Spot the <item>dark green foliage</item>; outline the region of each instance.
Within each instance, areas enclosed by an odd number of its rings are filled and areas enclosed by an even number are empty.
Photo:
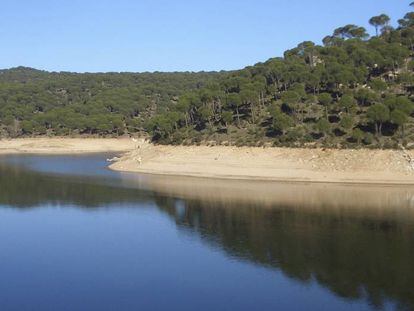
[[[371,88],[373,90],[377,92],[383,92],[387,90],[388,86],[386,82],[380,79],[374,79],[370,81],[369,85]]]
[[[333,34],[334,37],[338,37],[342,39],[350,39],[357,38],[362,39],[368,37],[368,35],[365,28],[350,24],[343,27],[336,28]]]
[[[349,94],[344,94],[339,101],[339,106],[343,109],[348,113],[355,109],[356,105],[356,101],[353,95]]]
[[[364,137],[364,133],[361,129],[357,128],[353,130],[352,134],[352,138],[356,141],[358,145],[360,145],[362,140]]]
[[[382,135],[382,127],[383,123],[389,120],[390,114],[389,108],[386,105],[378,103],[368,108],[367,112],[367,116],[369,120],[373,122],[375,125],[377,135]]]
[[[0,71],[0,135],[3,128],[3,135],[15,136],[22,135],[41,135],[46,133],[58,135],[80,134],[121,135],[126,132],[135,132],[142,131],[144,123],[153,116],[169,110],[179,96],[190,90],[197,90],[223,74],[221,73],[145,73],[139,74],[125,73],[87,74],[61,73],[50,73],[22,67]],[[182,108],[183,114],[192,102]]]
[[[324,119],[320,119],[316,124],[315,128],[318,132],[324,134],[322,135],[326,135],[330,132],[331,126],[331,125],[328,120]]]
[[[352,129],[354,125],[355,121],[353,116],[351,115],[346,115],[344,116],[343,116],[340,122],[340,126],[346,131],[348,131]]]
[[[355,146],[363,143],[374,147],[389,146],[412,142],[414,137],[413,102],[414,80],[414,12],[409,12],[399,22],[399,28],[392,29],[389,17],[384,14],[371,18],[370,23],[377,30],[377,35],[370,38],[364,28],[351,24],[335,29],[332,35],[325,37],[323,47],[307,40],[284,53],[284,57],[272,59],[237,71],[214,73],[116,73],[94,74],[51,73],[25,68],[18,68],[0,71],[0,136],[55,135],[117,135],[147,132],[157,143],[202,143],[208,141],[225,144],[252,145],[312,145]]]
[[[377,37],[379,33],[379,29],[383,30],[384,28],[384,27],[388,26],[388,24],[390,21],[390,17],[385,14],[380,14],[382,15],[372,17],[369,21],[370,24],[375,27]]]
[[[272,118],[272,128],[277,131],[279,131],[283,134],[285,134],[287,129],[290,127],[292,127],[294,123],[291,117],[281,111],[280,107],[276,105],[272,105],[269,110],[270,114]]]

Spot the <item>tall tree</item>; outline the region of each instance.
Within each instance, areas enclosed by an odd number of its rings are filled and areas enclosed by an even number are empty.
[[[237,93],[229,93],[227,97],[227,106],[231,108],[236,110],[237,125],[240,126],[240,107],[242,103],[242,100],[239,94]]]
[[[388,121],[390,117],[390,113],[389,109],[386,105],[378,103],[369,108],[367,112],[367,117],[375,124],[375,128],[377,136],[381,136],[382,134],[382,127],[384,122]]]
[[[405,139],[404,138],[404,127],[407,122],[409,117],[405,112],[398,109],[395,110],[390,113],[390,119],[392,123],[396,124],[399,128],[401,132],[401,138]]]
[[[343,39],[350,39],[354,38],[363,39],[367,38],[369,36],[367,33],[365,28],[356,25],[350,24],[347,25],[342,27],[340,27],[334,30],[334,35],[335,37],[339,37]]]
[[[380,14],[382,15],[372,17],[369,21],[370,24],[375,27],[376,32],[376,36],[380,35],[379,34],[379,29],[381,29],[385,26],[388,26],[390,19],[390,17],[389,16],[385,14]]]
[[[332,98],[330,94],[328,93],[322,93],[318,96],[318,100],[320,104],[324,106],[325,110],[325,115],[327,121],[328,119],[328,108],[329,106],[332,102]]]

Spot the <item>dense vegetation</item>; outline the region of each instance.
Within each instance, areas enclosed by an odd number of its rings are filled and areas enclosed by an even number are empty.
[[[136,74],[122,73],[92,74],[50,73],[23,68],[0,71],[0,123],[3,136],[38,135],[76,135],[80,134],[99,135],[118,135],[148,132],[155,141],[162,143],[185,144],[203,143],[247,145],[335,146],[340,147],[366,146],[371,147],[396,147],[400,144],[411,146],[410,142],[414,141],[413,97],[414,83],[414,12],[408,12],[395,29],[391,26],[389,17],[384,14],[371,18],[369,22],[375,29],[376,36],[370,37],[365,29],[356,25],[345,25],[334,30],[333,34],[323,38],[323,46],[307,41],[301,43],[295,48],[285,52],[284,57],[276,58],[233,72],[209,73],[148,73]]]
[[[142,130],[146,121],[154,115],[163,113],[168,110],[174,100],[185,91],[200,88],[221,73],[142,73],[138,74],[126,73],[83,74],[71,73],[50,73],[29,68],[20,67],[0,71],[0,135],[14,137],[24,135],[61,135],[80,134],[119,135],[136,132]]]

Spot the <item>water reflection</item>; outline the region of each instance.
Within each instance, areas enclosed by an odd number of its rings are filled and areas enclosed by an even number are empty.
[[[147,192],[136,189],[126,188],[117,186],[117,182],[113,179],[109,177],[99,177],[71,175],[51,174],[41,173],[29,170],[19,165],[10,165],[0,162],[0,205],[16,207],[34,207],[46,204],[52,204],[61,205],[74,204],[80,207],[98,207],[115,203],[140,202],[147,202],[152,200],[152,196],[148,196]]]
[[[299,282],[308,283],[316,280],[319,285],[327,288],[338,296],[351,300],[365,298],[373,307],[382,307],[386,302],[395,301],[400,309],[414,309],[414,214],[413,189],[409,187],[376,187],[285,184],[255,182],[202,180],[190,178],[175,178],[111,174],[98,178],[63,175],[63,176],[29,170],[20,165],[11,165],[7,162],[0,162],[0,205],[18,208],[40,206],[44,204],[75,204],[82,208],[100,207],[122,202],[155,202],[158,209],[176,222],[178,228],[185,234],[199,237],[206,243],[239,260],[279,270],[289,277]]]
[[[391,214],[398,215],[402,218],[411,217],[414,206],[414,186],[351,185],[314,183],[285,183],[257,181],[248,182],[240,180],[201,179],[197,178],[173,176],[160,176],[142,175],[138,177],[130,174],[120,174],[125,186],[133,186],[142,189],[149,189],[163,195],[195,200],[206,202],[223,204],[228,203],[229,206],[248,205],[252,204],[266,208],[273,208],[281,206],[297,209],[311,210],[320,212],[325,211],[331,213],[335,211],[342,213],[346,210],[356,213],[378,215],[383,214],[387,217]]]
[[[393,298],[408,309],[414,308],[414,297],[413,293],[414,279],[413,263],[414,255],[414,228],[412,222],[402,221],[398,218],[384,219],[382,214],[374,218],[360,214],[332,212],[317,212],[280,206],[276,208],[263,209],[260,205],[240,206],[231,208],[226,204],[215,203],[211,204],[194,200],[185,201],[185,212],[183,214],[180,200],[180,212],[178,216],[176,202],[163,200],[159,206],[175,218],[178,225],[188,228],[210,243],[224,249],[233,256],[280,269],[288,276],[302,282],[309,282],[314,279],[340,296],[347,298],[367,298],[372,305],[380,307],[386,301]]]

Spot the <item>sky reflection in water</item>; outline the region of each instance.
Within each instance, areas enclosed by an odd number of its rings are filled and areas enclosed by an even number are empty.
[[[413,190],[408,187],[361,187],[240,182],[142,176],[117,173],[105,169],[107,155],[83,156],[9,156],[0,158],[0,310],[129,310],[133,309],[206,310],[272,310],[276,309],[313,310],[334,310],[407,309],[414,308],[414,268],[414,234]]]

